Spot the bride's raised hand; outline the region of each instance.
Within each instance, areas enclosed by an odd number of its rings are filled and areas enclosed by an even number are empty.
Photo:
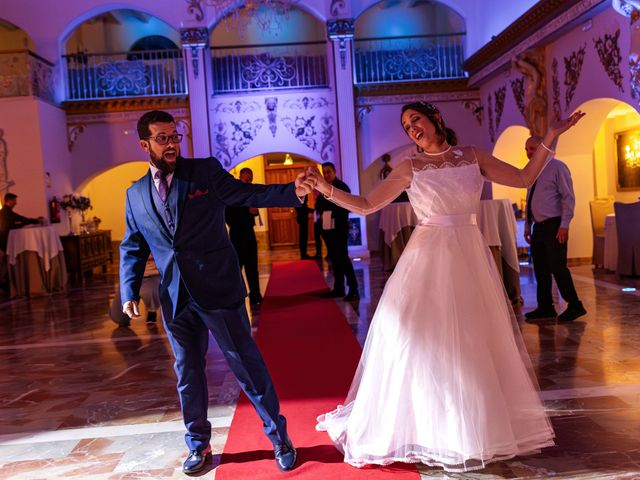
[[[322,191],[328,189],[329,186],[323,176],[320,172],[317,167],[307,167],[305,171],[307,177],[313,178],[316,182],[315,189],[322,192]]]
[[[552,122],[549,128],[553,133],[556,138],[579,122],[581,118],[586,114],[580,110],[578,110],[568,117],[563,119],[555,120],[557,121]]]

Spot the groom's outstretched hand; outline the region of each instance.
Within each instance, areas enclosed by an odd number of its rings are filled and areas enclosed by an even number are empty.
[[[303,197],[313,191],[315,187],[317,179],[315,177],[307,175],[305,172],[300,172],[297,176],[295,180],[295,192],[298,197]]]
[[[123,313],[124,313],[129,316],[129,318],[139,317],[140,316],[138,304],[136,301],[128,301],[123,304],[123,309],[122,307]]]

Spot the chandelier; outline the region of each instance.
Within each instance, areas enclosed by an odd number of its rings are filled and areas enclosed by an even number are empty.
[[[252,22],[265,32],[277,36],[282,31],[283,23],[287,21],[294,4],[300,0],[248,0],[244,2],[241,0],[203,0],[205,5],[215,8],[217,20],[225,17],[225,24],[228,30],[233,30],[237,32],[242,36],[248,31],[249,26]]]

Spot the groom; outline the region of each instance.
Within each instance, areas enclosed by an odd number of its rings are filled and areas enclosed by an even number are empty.
[[[295,466],[296,451],[287,435],[285,418],[279,413],[279,400],[263,359],[252,338],[245,303],[246,291],[236,256],[225,227],[224,212],[227,206],[252,207],[299,206],[303,196],[312,191],[315,180],[299,174],[294,184],[269,186],[244,183],[234,179],[215,158],[187,159],[180,156],[181,135],[177,132],[174,118],[165,111],[151,111],[140,117],[137,127],[141,148],[150,155],[150,171],[128,189],[126,201],[126,231],[120,247],[120,277],[123,312],[132,317],[138,316],[139,291],[147,258],[152,252],[161,275],[160,297],[165,327],[173,352],[183,419],[187,430],[185,437],[189,453],[183,465],[183,473],[195,473],[203,469],[210,454],[211,425],[207,419],[208,393],[205,367],[209,333],[213,335],[238,381],[262,420],[265,433],[273,445],[278,468],[285,472]]]

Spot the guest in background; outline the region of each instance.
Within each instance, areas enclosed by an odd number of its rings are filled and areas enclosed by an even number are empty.
[[[567,309],[558,316],[558,322],[570,322],[587,313],[577,295],[567,263],[567,246],[569,225],[574,213],[575,199],[570,171],[564,162],[553,158],[544,168],[534,183],[527,190],[527,214],[524,237],[531,246],[531,254],[537,285],[537,308],[525,314],[526,319],[531,320],[556,316],[552,295],[552,276],[556,280],[561,296],[568,304]],[[542,141],[540,136],[532,136],[526,141],[525,148],[529,161]]]
[[[300,258],[304,260],[312,258],[307,254],[308,238],[309,231],[308,233],[309,214],[314,211],[308,207],[308,196],[305,196],[304,202],[300,207],[296,207],[296,219],[299,229],[299,242]]]
[[[257,242],[254,230],[255,218],[259,213],[257,208],[241,207],[227,207],[225,210],[225,219],[228,226],[230,239],[237,253],[240,267],[244,267],[249,289],[249,300],[251,305],[257,305],[261,303],[263,299],[260,292],[258,264]],[[239,178],[242,182],[251,184],[253,180],[253,173],[251,169],[245,167],[240,170]]]
[[[4,195],[4,199],[0,213],[0,250],[4,253],[6,253],[7,243],[10,230],[21,228],[27,225],[40,223],[42,221],[42,217],[36,218],[30,218],[19,215],[14,210],[17,204],[17,195],[12,193],[7,193]]]
[[[332,263],[334,274],[334,287],[326,296],[333,297],[343,297],[348,301],[359,299],[358,285],[353,266],[348,254],[349,214],[347,210],[328,200],[320,195],[317,199],[316,208],[321,216],[322,234],[327,245],[329,259]],[[322,174],[327,183],[338,189],[348,192],[351,192],[346,183],[337,178],[335,166],[332,162],[324,162],[322,166]],[[345,295],[345,276],[349,292]]]
[[[315,249],[315,253],[313,258],[317,260],[322,260],[322,228],[321,215],[318,209],[318,198],[319,192],[314,190],[313,194],[316,200],[315,203],[315,207],[313,211],[314,219],[314,233]]]

